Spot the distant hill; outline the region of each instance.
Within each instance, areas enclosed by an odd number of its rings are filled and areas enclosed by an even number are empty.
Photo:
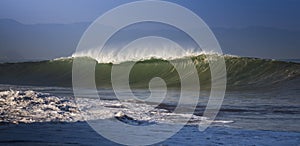
[[[7,19],[0,19],[0,62],[10,62],[30,60],[30,61],[39,60],[46,60],[65,56],[69,56],[75,51],[77,44],[83,33],[89,25],[89,22],[68,24],[35,24],[31,25],[23,24],[13,20]],[[219,41],[224,53],[242,56],[246,56],[266,58],[276,58],[280,59],[285,58],[300,58],[300,31],[293,31],[281,29],[264,27],[249,27],[245,28],[211,28]],[[164,33],[168,34],[168,30],[163,30]],[[141,30],[132,30],[136,32]]]
[[[0,60],[5,61],[12,61],[35,60],[40,60],[51,59],[63,56],[67,56],[71,55],[74,51],[81,36],[87,27],[88,27],[89,23],[62,24],[45,24],[25,25],[15,21],[8,19],[0,19]]]

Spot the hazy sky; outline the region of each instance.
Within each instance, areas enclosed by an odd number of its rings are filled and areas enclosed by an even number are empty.
[[[191,10],[200,16],[213,30],[220,43],[221,47],[225,53],[243,56],[280,59],[285,58],[300,58],[300,0],[174,0],[170,0]],[[0,0],[0,31],[0,60],[21,58],[30,59],[36,58],[41,59],[48,59],[70,55],[75,49],[79,39],[89,23],[93,21],[107,11],[118,6],[133,1],[125,0]],[[69,24],[67,25],[31,25],[33,24]],[[15,24],[10,21],[15,20],[23,24]],[[3,19],[12,19],[7,21]]]
[[[175,0],[174,2],[186,7],[192,10],[205,20],[209,26],[234,27],[259,26],[263,26],[290,29],[293,30],[295,29],[300,30],[300,21],[299,17],[300,11],[300,0]],[[22,0],[24,1],[16,0],[0,0],[0,18],[10,18],[26,24],[43,23],[63,23],[86,22],[92,21],[108,10],[121,4],[131,2],[127,0]]]

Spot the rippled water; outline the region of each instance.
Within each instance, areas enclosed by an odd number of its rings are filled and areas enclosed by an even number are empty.
[[[261,130],[282,131],[287,131],[300,132],[300,127],[298,123],[300,123],[300,91],[297,86],[288,90],[284,88],[276,89],[270,89],[263,91],[227,91],[220,111],[216,119],[219,122],[215,122],[214,125],[236,128]],[[137,113],[131,113],[131,116],[137,115],[141,116],[143,112],[148,111],[147,106],[142,105],[144,104],[148,105],[150,109],[155,107],[150,106],[154,103],[140,103],[128,97],[129,100],[117,101],[113,90],[107,89],[98,90],[99,95],[102,100],[98,104],[98,106],[119,104],[123,104],[134,109],[143,107],[146,111],[140,110],[136,110]],[[73,97],[72,88],[40,87],[18,86],[1,85],[1,90],[13,89],[22,90],[32,90],[51,94],[56,96],[67,97]],[[169,90],[167,96],[161,105],[159,105],[155,108],[166,111],[171,113],[174,109],[176,107],[180,92],[176,90]],[[201,117],[207,103],[209,93],[202,92],[199,98],[199,102],[194,114]],[[139,98],[149,97],[150,93],[148,90],[134,90],[134,95]],[[116,108],[107,106],[103,111],[110,112],[113,114],[119,110],[123,110],[120,107]],[[101,114],[101,110],[97,112]],[[157,118],[156,116],[151,118]]]

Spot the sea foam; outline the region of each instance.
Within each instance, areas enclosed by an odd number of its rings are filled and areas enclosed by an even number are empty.
[[[151,123],[156,124],[154,123],[183,124],[196,125],[201,121],[210,121],[205,117],[182,113],[174,113],[164,109],[158,108],[154,105],[143,103],[139,103],[135,101],[104,100],[85,98],[80,98],[76,99],[76,104],[74,98],[58,97],[45,93],[37,92],[29,90],[27,91],[20,91],[11,90],[0,92],[0,123],[12,123],[16,124],[21,123],[48,122],[75,122],[87,120],[116,119],[120,120],[129,124],[136,123],[140,124]],[[183,121],[190,116],[190,121],[186,123],[181,122]],[[225,122],[215,121],[215,123],[231,123],[231,121]]]

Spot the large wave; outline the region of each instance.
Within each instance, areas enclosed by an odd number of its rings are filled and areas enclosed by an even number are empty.
[[[264,59],[230,56],[224,55],[227,72],[227,85],[228,89],[255,89],[263,87],[271,87],[283,85],[290,82],[296,83],[296,86],[299,86],[300,68],[300,63],[295,63]],[[34,85],[43,86],[61,86],[72,87],[72,65],[74,58],[69,58],[59,59],[48,61],[15,63],[8,63],[0,64],[0,84]],[[147,88],[150,80],[155,77],[160,77],[164,79],[168,87],[176,88],[180,88],[180,79],[178,74],[173,65],[164,59],[154,58],[144,58],[144,60],[137,61],[130,73],[129,82],[132,88]],[[201,55],[178,58],[173,60],[173,61],[184,64],[186,59],[188,58],[192,59],[193,63],[196,67],[201,85],[201,89],[210,89],[211,75],[210,69],[208,61],[209,58],[218,57],[218,55],[208,54],[201,54]],[[88,60],[96,62],[95,73],[96,85],[100,88],[111,88],[111,71],[113,64],[111,63],[99,63],[94,59],[86,57],[80,57],[76,59]],[[126,62],[122,62],[117,65],[127,64]]]

